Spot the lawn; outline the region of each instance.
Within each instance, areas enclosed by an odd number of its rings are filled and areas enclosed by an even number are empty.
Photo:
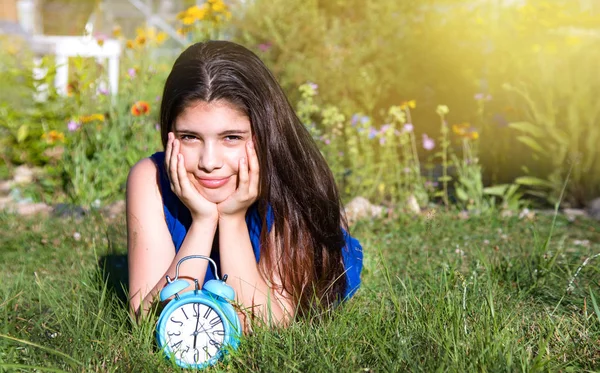
[[[561,216],[537,216],[532,220],[502,218],[495,214],[461,219],[455,214],[437,213],[418,218],[402,217],[394,220],[362,221],[352,226],[352,233],[362,241],[365,254],[362,288],[355,297],[330,314],[300,321],[284,330],[259,329],[242,341],[240,349],[210,371],[384,372],[389,371],[600,371],[600,258],[590,260],[573,279],[578,268],[589,258],[600,252],[600,223],[580,218],[572,223]],[[152,321],[133,326],[121,300],[123,295],[119,283],[125,279],[126,228],[123,218],[110,221],[94,214],[79,218],[28,218],[0,212],[0,263],[2,270],[0,289],[0,371],[81,372],[160,372],[177,371],[155,351]]]

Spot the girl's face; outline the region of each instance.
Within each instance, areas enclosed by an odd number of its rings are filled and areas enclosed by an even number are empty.
[[[176,119],[173,130],[176,139],[180,140],[180,153],[184,156],[185,168],[191,182],[201,195],[211,202],[220,203],[229,197],[237,189],[239,162],[242,157],[247,157],[245,144],[252,138],[250,121],[247,116],[226,101],[220,100],[209,103],[202,101],[195,102],[186,108]]]

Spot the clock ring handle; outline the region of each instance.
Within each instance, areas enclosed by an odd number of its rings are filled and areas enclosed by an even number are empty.
[[[190,256],[186,256],[179,260],[176,266],[176,274],[174,279],[171,279],[167,274],[166,278],[168,283],[170,283],[178,279],[179,275],[179,268],[181,264],[185,261],[189,259],[204,259],[210,262],[214,268],[214,272],[216,279],[220,279],[218,275],[218,270],[216,264],[212,258],[202,255],[188,255]],[[226,279],[226,276],[225,275],[223,281],[227,280]]]

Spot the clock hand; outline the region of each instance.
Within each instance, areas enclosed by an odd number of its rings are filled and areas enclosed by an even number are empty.
[[[199,309],[197,312],[197,321],[194,334],[193,348],[196,349],[196,344],[198,332],[199,320]]]

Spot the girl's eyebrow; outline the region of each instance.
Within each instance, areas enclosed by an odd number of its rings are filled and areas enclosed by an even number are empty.
[[[244,135],[249,133],[249,131],[247,130],[226,130],[219,133],[219,136],[236,135]]]
[[[218,136],[239,135],[245,135],[249,133],[251,131],[245,130],[239,130],[233,129],[235,130],[226,130],[219,133],[218,132]],[[199,135],[201,134],[196,131],[190,129],[183,128],[173,131],[177,133],[182,133],[196,135],[200,136]]]

